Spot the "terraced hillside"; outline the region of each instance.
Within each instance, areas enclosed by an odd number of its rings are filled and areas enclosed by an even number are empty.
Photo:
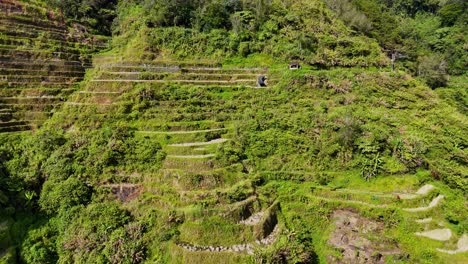
[[[55,12],[34,2],[27,3],[19,1],[1,0],[0,6],[0,132],[21,131],[39,127],[67,98],[77,87],[75,83],[82,80],[86,69],[91,66],[91,52],[101,49],[105,43],[88,36],[77,26],[73,33],[68,29],[62,16]]]
[[[240,119],[251,97],[264,93],[267,88],[257,88],[257,77],[270,74],[267,69],[230,67],[225,69],[221,65],[210,63],[168,62],[127,62],[118,60],[114,63],[97,64],[102,58],[97,58],[95,78],[89,81],[85,89],[74,94],[64,107],[65,115],[69,115],[78,108],[79,113],[93,111],[106,120],[126,119],[128,128],[134,130],[135,136],[161,145],[166,155],[161,168],[154,176],[139,172],[137,179],[133,177],[128,181],[102,185],[111,188],[113,193],[125,201],[133,199],[148,199],[147,206],[165,211],[173,210],[185,218],[178,227],[180,234],[170,247],[172,261],[184,263],[209,261],[215,263],[221,260],[244,260],[258,248],[264,247],[274,242],[279,234],[277,214],[279,204],[260,200],[245,170],[238,166],[225,166],[215,159],[219,147],[227,142],[234,131],[234,123]],[[89,120],[79,120],[73,125],[80,125],[82,121],[86,128]],[[138,114],[131,116],[135,108]],[[235,194],[240,188],[243,194]]]
[[[0,29],[4,51],[0,61],[3,80],[0,84],[2,115],[0,132],[0,263],[373,263],[466,263],[468,259],[467,158],[466,77],[452,78],[449,87],[432,89],[428,80],[441,77],[433,74],[445,66],[428,59],[399,58],[390,65],[384,50],[408,44],[404,40],[373,35],[386,27],[370,14],[381,1],[278,0],[268,1],[65,1],[6,1],[0,1],[3,5]],[[62,17],[46,9],[46,2],[63,10],[67,21],[81,21],[103,32],[112,32],[111,49],[97,53],[102,46],[79,26],[65,27]],[[401,32],[407,38],[420,31],[426,32],[433,21],[418,13],[409,21],[424,27]],[[257,81],[260,76],[267,76],[267,87],[259,87]],[[303,67],[291,71],[287,65],[295,60]],[[449,62],[455,70],[463,68],[457,59]],[[449,34],[450,25],[446,25],[439,35]],[[415,67],[427,76],[415,76]],[[36,127],[31,133],[14,133]],[[342,10],[356,18],[351,21]]]
[[[420,256],[408,256],[405,252],[414,252],[410,241],[426,244],[429,251],[438,253],[441,260],[453,255],[453,260],[461,260],[466,251],[465,229],[445,220],[450,213],[446,203],[452,203],[453,195],[444,187],[438,188],[431,184],[420,186],[418,176],[402,176],[400,184],[389,189],[376,188],[367,183],[359,187],[338,187],[344,175],[325,186],[321,184],[317,174],[302,165],[295,172],[283,169],[274,170],[272,165],[264,165],[266,161],[244,160],[235,149],[242,139],[243,129],[254,119],[252,110],[267,106],[273,111],[282,112],[291,118],[305,107],[319,100],[314,89],[301,93],[302,100],[296,109],[286,109],[280,99],[290,84],[284,82],[290,72],[286,69],[272,71],[266,68],[228,67],[213,63],[165,61],[143,61],[129,62],[117,57],[100,56],[95,59],[95,68],[81,90],[75,92],[50,122],[51,126],[77,134],[90,129],[110,129],[123,126],[136,139],[149,145],[160,146],[164,155],[161,163],[148,164],[151,170],[137,168],[122,164],[111,170],[119,175],[93,179],[97,187],[107,191],[137,216],[144,211],[154,211],[166,216],[174,231],[167,242],[152,246],[152,250],[163,253],[165,261],[173,263],[245,263],[257,258],[269,259],[278,253],[276,249],[299,242],[293,235],[299,226],[295,219],[309,215],[314,221],[306,227],[321,235],[324,240],[315,242],[327,254],[327,261],[338,262],[339,250],[347,262],[378,263],[392,260],[411,261]],[[259,75],[269,76],[273,81],[269,87],[261,88],[254,86]],[[358,221],[349,229],[333,229],[333,225],[342,225],[341,221]],[[392,227],[382,228],[386,217],[399,219],[399,223]],[[308,78],[322,75],[316,71],[305,70],[298,75]],[[319,260],[316,256],[306,250],[303,257]],[[361,217],[369,212],[372,217],[379,216],[377,221]],[[324,216],[334,214],[336,224]],[[411,239],[407,241],[401,240],[402,232]],[[303,183],[296,183],[297,179],[310,179]],[[314,210],[322,210],[323,214],[315,214]],[[330,84],[329,89],[341,89]],[[354,230],[359,230],[359,235],[353,235]]]

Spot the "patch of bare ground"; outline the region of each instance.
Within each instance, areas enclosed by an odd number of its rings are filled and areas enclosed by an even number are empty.
[[[331,256],[327,256],[328,263],[369,263],[376,264],[385,263],[385,256],[392,255],[401,255],[401,251],[396,241],[383,235],[384,224],[361,216],[357,213],[349,209],[339,209],[333,213],[333,218],[336,228],[329,238],[328,243],[341,251],[341,257]]]
[[[140,195],[142,191],[142,187],[141,185],[126,183],[121,183],[119,184],[113,184],[103,185],[103,187],[111,188],[111,193],[118,199],[124,202],[130,201],[136,198]]]

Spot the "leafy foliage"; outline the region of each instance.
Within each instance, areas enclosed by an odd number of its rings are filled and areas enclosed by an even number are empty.
[[[82,24],[91,28],[97,33],[106,35],[110,35],[111,31],[112,22],[116,15],[116,10],[117,0],[107,1],[109,0],[46,0],[47,3],[60,9],[63,13],[65,17]]]

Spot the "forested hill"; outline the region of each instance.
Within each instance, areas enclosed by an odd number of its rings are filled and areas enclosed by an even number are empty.
[[[84,0],[0,0],[0,264],[31,263],[468,263],[468,155],[467,151],[468,133],[468,2],[461,0],[137,0],[120,1]]]
[[[395,1],[373,0],[337,1],[333,0],[317,1],[280,1],[266,0],[244,1],[202,0],[196,1],[174,0],[124,1],[57,1],[49,0],[50,4],[61,9],[71,21],[77,21],[92,28],[94,32],[119,36],[134,36],[140,29],[149,34],[152,46],[171,36],[183,38],[167,43],[170,50],[178,57],[196,57],[236,55],[244,56],[259,52],[281,57],[300,59],[310,64],[331,66],[378,65],[386,64],[376,53],[376,48],[382,51],[389,58],[395,53],[398,65],[415,75],[424,76],[432,87],[443,85],[447,82],[442,78],[445,74],[456,75],[463,74],[466,67],[466,47],[467,5],[466,1],[456,0],[399,0]],[[191,45],[190,41],[198,41],[192,37],[204,39],[210,45],[201,50],[191,50],[182,45]],[[373,47],[374,43],[380,44],[379,48]],[[434,80],[436,75],[441,80]],[[198,42],[196,48],[202,44]],[[360,57],[367,57],[363,61]]]

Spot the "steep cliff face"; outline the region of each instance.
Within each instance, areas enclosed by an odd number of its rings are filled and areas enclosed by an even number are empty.
[[[90,53],[103,47],[103,42],[100,43],[85,33],[86,29],[76,25],[69,29],[66,24],[62,15],[34,1],[27,3],[23,1],[1,0],[0,7],[0,132],[19,131],[27,130],[40,126],[67,97],[75,88],[75,83],[82,80],[86,69],[90,66]]]

